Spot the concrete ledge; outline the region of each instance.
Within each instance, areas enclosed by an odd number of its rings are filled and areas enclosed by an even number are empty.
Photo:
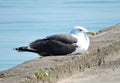
[[[110,60],[106,57],[111,56],[111,57],[118,56],[119,56],[120,52],[120,24],[119,24],[110,27],[106,29],[100,31],[96,37],[92,38],[91,37],[91,42],[89,50],[85,53],[80,55],[62,56],[54,56],[39,58],[26,62],[11,69],[1,72],[0,73],[0,83],[43,83],[43,81],[36,76],[35,73],[37,70],[42,69],[49,71],[50,75],[50,78],[44,81],[44,83],[55,83],[59,80],[63,79],[77,73],[84,71],[85,68],[90,68],[90,67],[98,65],[98,66],[105,63]]]

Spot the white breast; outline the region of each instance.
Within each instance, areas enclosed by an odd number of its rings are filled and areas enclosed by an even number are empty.
[[[78,45],[78,46],[75,51],[70,54],[75,54],[82,53],[86,51],[87,51],[87,50],[89,46],[89,37],[85,34],[81,34],[78,36],[73,34],[72,36],[76,37],[78,41],[76,44]]]

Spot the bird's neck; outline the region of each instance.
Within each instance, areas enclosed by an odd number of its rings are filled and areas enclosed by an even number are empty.
[[[89,44],[89,36],[87,34],[81,33],[70,33],[70,34],[78,39],[82,39],[86,41],[86,39]]]

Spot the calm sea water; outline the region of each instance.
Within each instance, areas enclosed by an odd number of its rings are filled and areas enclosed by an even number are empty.
[[[18,0],[0,0],[0,71],[2,71],[22,63],[25,61],[31,60],[31,59],[39,57],[37,54],[31,53],[19,53],[13,50],[13,48],[26,45],[32,41],[39,38],[58,33],[66,33],[70,31],[74,26],[79,25],[86,27],[89,30],[93,31],[97,31],[101,29],[103,29],[114,24],[120,23],[120,0]]]

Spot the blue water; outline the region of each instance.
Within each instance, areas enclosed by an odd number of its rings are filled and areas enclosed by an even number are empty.
[[[2,71],[15,66],[31,59],[39,57],[37,54],[31,53],[19,53],[13,50],[13,48],[21,46],[27,45],[32,41],[36,39],[45,37],[46,36],[58,33],[66,33],[70,31],[74,26],[79,25],[86,27],[88,30],[95,31],[106,28],[107,27],[115,24],[120,23],[120,0],[18,0],[0,0],[0,71]]]

